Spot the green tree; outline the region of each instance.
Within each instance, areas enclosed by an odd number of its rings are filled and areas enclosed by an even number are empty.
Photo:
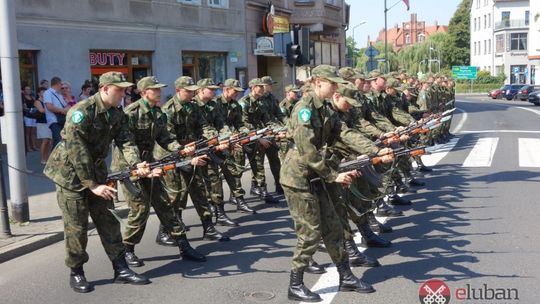
[[[450,66],[455,65],[470,65],[470,12],[471,0],[462,0],[450,21],[448,29],[449,38],[443,46],[443,58]]]

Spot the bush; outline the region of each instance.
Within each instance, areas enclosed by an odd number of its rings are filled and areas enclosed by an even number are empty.
[[[471,91],[471,86],[470,81],[466,83],[456,83],[456,93],[484,93],[486,94],[492,90],[500,88],[503,84],[485,84],[481,83],[473,82],[472,89]]]

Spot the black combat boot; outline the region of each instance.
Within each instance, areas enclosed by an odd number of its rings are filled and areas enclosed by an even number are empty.
[[[180,255],[183,259],[190,260],[198,262],[205,262],[206,260],[205,256],[194,249],[192,248],[187,239],[186,235],[181,235],[183,236],[179,236],[177,240],[179,249],[180,249]]]
[[[374,212],[368,212],[367,215],[368,222],[371,228],[374,232],[385,233],[389,233],[393,231],[392,227],[387,224],[382,223],[378,221],[373,213]]]
[[[389,196],[388,203],[389,203],[395,206],[399,205],[404,206],[411,205],[412,203],[411,201],[401,197],[399,195],[395,194]]]
[[[377,260],[366,255],[359,251],[358,248],[353,240],[344,240],[344,246],[349,258],[350,265],[353,267],[377,267],[381,265]]]
[[[70,287],[76,292],[81,293],[85,293],[89,292],[93,290],[93,286],[89,283],[87,281],[84,274],[83,268],[82,266],[74,268],[71,268],[70,277]]]
[[[237,210],[242,212],[252,214],[256,214],[256,211],[250,208],[245,201],[243,197],[240,196],[240,197],[233,198],[233,200],[236,204],[237,206]]]
[[[250,190],[250,194],[260,197],[261,195],[261,187],[257,186],[255,182],[252,181]]]
[[[288,290],[288,299],[291,300],[307,302],[318,302],[323,300],[318,294],[312,292],[305,286],[303,281],[304,269],[295,271],[291,271],[290,276],[290,282]]]
[[[307,268],[306,267],[305,272],[313,274],[319,274],[326,273],[324,266],[320,265],[312,258],[310,258],[309,264]]]
[[[339,291],[355,291],[361,293],[371,293],[376,290],[369,284],[361,280],[354,275],[350,268],[349,263],[345,258],[345,261],[335,264],[339,274]]]
[[[158,232],[156,236],[156,243],[163,246],[177,246],[176,242],[172,237],[168,231],[167,232],[164,226],[160,224]],[[126,257],[127,259],[127,254]],[[129,260],[128,263],[129,265]]]
[[[230,239],[229,237],[221,233],[217,230],[213,224],[211,219],[205,219],[207,220],[203,220],[203,239],[215,241],[229,241]]]
[[[190,231],[190,228],[188,226],[187,227],[183,221],[182,214],[183,210],[181,209],[180,209],[176,211],[176,216],[178,220],[183,227],[185,232]]]
[[[420,181],[412,177],[411,177],[407,179],[407,184],[410,186],[420,187],[425,186],[425,182]]]
[[[366,223],[361,225],[357,225],[360,233],[362,236],[362,243],[365,244],[369,247],[377,247],[382,248],[391,246],[391,242],[382,238],[374,233],[371,229],[369,225],[369,224]]]
[[[281,195],[285,194],[284,193],[282,186],[278,183],[276,183],[276,194]]]
[[[144,265],[144,262],[137,257],[134,252],[134,245],[132,245],[126,244],[126,250],[125,259],[128,265],[132,267],[140,267]]]
[[[129,268],[124,257],[115,259],[112,263],[114,271],[114,277],[113,279],[114,283],[119,283],[123,284],[128,283],[136,285],[143,285],[151,283],[149,279],[142,275],[137,274]]]
[[[223,226],[229,226],[234,227],[239,226],[238,223],[229,218],[226,213],[224,209],[224,204],[219,204],[215,209],[216,223]]]
[[[377,202],[377,215],[383,217],[394,217],[403,216],[403,212],[392,207],[391,207],[385,203],[383,199],[379,199]]]

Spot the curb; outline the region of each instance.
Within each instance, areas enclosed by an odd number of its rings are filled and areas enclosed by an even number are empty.
[[[60,231],[52,232],[46,235],[35,235],[31,237],[18,241],[12,244],[6,246],[0,249],[0,263],[16,258],[34,251],[53,244],[58,242],[64,240],[64,233],[63,229]],[[129,211],[129,208],[120,208],[116,210],[121,217],[126,217]],[[88,230],[96,228],[94,224],[90,218],[88,226]]]

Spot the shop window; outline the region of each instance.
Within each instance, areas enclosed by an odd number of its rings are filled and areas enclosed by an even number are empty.
[[[198,52],[188,51],[182,53],[182,74],[185,76],[190,76],[196,81],[205,78],[212,78],[216,83],[223,82],[226,78],[226,65],[227,53]]]
[[[34,93],[37,91],[38,83],[37,74],[37,64],[36,57],[37,51],[19,50],[19,64],[20,82],[21,88],[27,85],[29,85]],[[1,79],[1,67],[0,69],[0,81]]]
[[[93,85],[97,89],[99,81],[99,76],[110,71],[115,71],[123,73],[129,81],[135,83],[142,78],[152,74],[152,59],[151,61],[152,52],[148,51],[107,50],[90,50],[89,54],[89,58],[91,69],[91,76]]]
[[[527,50],[527,33],[514,33],[510,34],[510,49],[513,51],[517,50],[520,51]]]
[[[228,8],[229,6],[228,0],[208,0],[208,6],[212,7],[223,8]]]

